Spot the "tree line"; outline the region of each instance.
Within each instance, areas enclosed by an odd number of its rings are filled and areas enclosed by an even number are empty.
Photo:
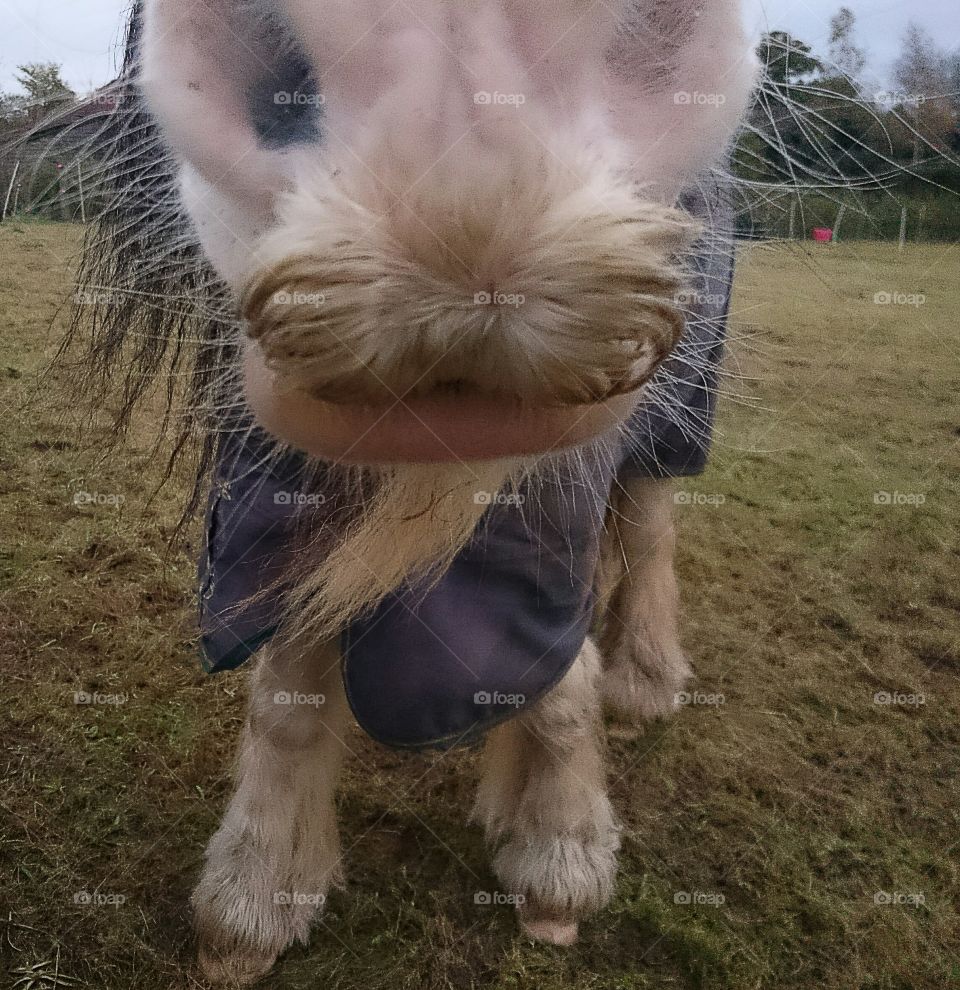
[[[762,236],[799,236],[813,226],[833,226],[846,214],[846,236],[891,238],[898,235],[906,218],[913,239],[960,240],[960,52],[941,49],[929,33],[914,22],[907,27],[888,87],[881,89],[864,82],[867,55],[857,42],[855,14],[845,6],[832,18],[828,51],[821,53],[787,32],[773,31],[762,38],[758,54],[767,72],[734,155],[734,171],[748,191],[744,220]]]

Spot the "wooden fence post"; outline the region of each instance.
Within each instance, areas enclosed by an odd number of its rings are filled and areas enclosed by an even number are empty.
[[[85,225],[87,221],[85,206],[83,182],[81,164],[79,158],[77,162],[78,182],[78,190],[80,203],[81,217],[82,223]]]
[[[846,204],[842,204],[839,209],[834,226],[832,238],[832,241],[835,245],[839,240],[839,235],[841,224],[847,209]]]
[[[0,222],[6,221],[10,201],[22,162],[18,160],[15,165],[13,173],[6,195],[2,213],[0,217]]]

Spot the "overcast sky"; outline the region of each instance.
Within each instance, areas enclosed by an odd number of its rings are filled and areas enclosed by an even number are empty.
[[[121,27],[130,0],[0,0],[0,90],[16,89],[13,75],[17,64],[35,61],[62,63],[66,80],[78,91],[85,92],[113,78]],[[960,3],[956,0],[845,0],[857,13],[859,42],[869,55],[871,69],[881,83],[886,81],[906,23],[913,18],[929,29],[943,48],[954,49],[960,46]],[[827,47],[829,18],[844,0],[746,0],[772,28],[785,28],[823,52]]]

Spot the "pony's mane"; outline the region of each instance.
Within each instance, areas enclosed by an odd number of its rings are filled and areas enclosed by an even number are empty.
[[[176,166],[135,82],[142,35],[142,4],[134,5],[127,27],[122,72],[112,84],[97,93],[97,102],[110,108],[102,113],[95,133],[78,153],[94,161],[93,184],[86,194],[101,206],[85,230],[77,274],[75,307],[59,357],[63,364],[78,371],[77,384],[84,394],[119,394],[112,437],[119,443],[126,437],[135,413],[147,397],[159,391],[163,417],[157,428],[157,445],[168,450],[168,475],[182,458],[194,458],[196,483],[185,516],[191,515],[201,504],[207,478],[226,434],[247,427],[243,409],[237,408],[238,389],[231,389],[231,369],[236,368],[236,319],[225,287],[204,257],[180,205]],[[56,143],[70,142],[70,126],[57,133]]]

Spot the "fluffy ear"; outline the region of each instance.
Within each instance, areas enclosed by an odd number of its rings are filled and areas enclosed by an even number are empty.
[[[281,178],[277,157],[262,146],[248,116],[244,95],[257,55],[243,37],[246,28],[238,21],[236,4],[225,0],[146,0],[142,60],[139,82],[153,114],[157,117],[173,150],[208,182],[251,210],[267,214]]]
[[[748,107],[760,68],[755,53],[757,39],[744,26],[741,0],[640,0],[633,4],[608,54],[616,131],[632,146],[636,175],[670,199],[722,155]]]

